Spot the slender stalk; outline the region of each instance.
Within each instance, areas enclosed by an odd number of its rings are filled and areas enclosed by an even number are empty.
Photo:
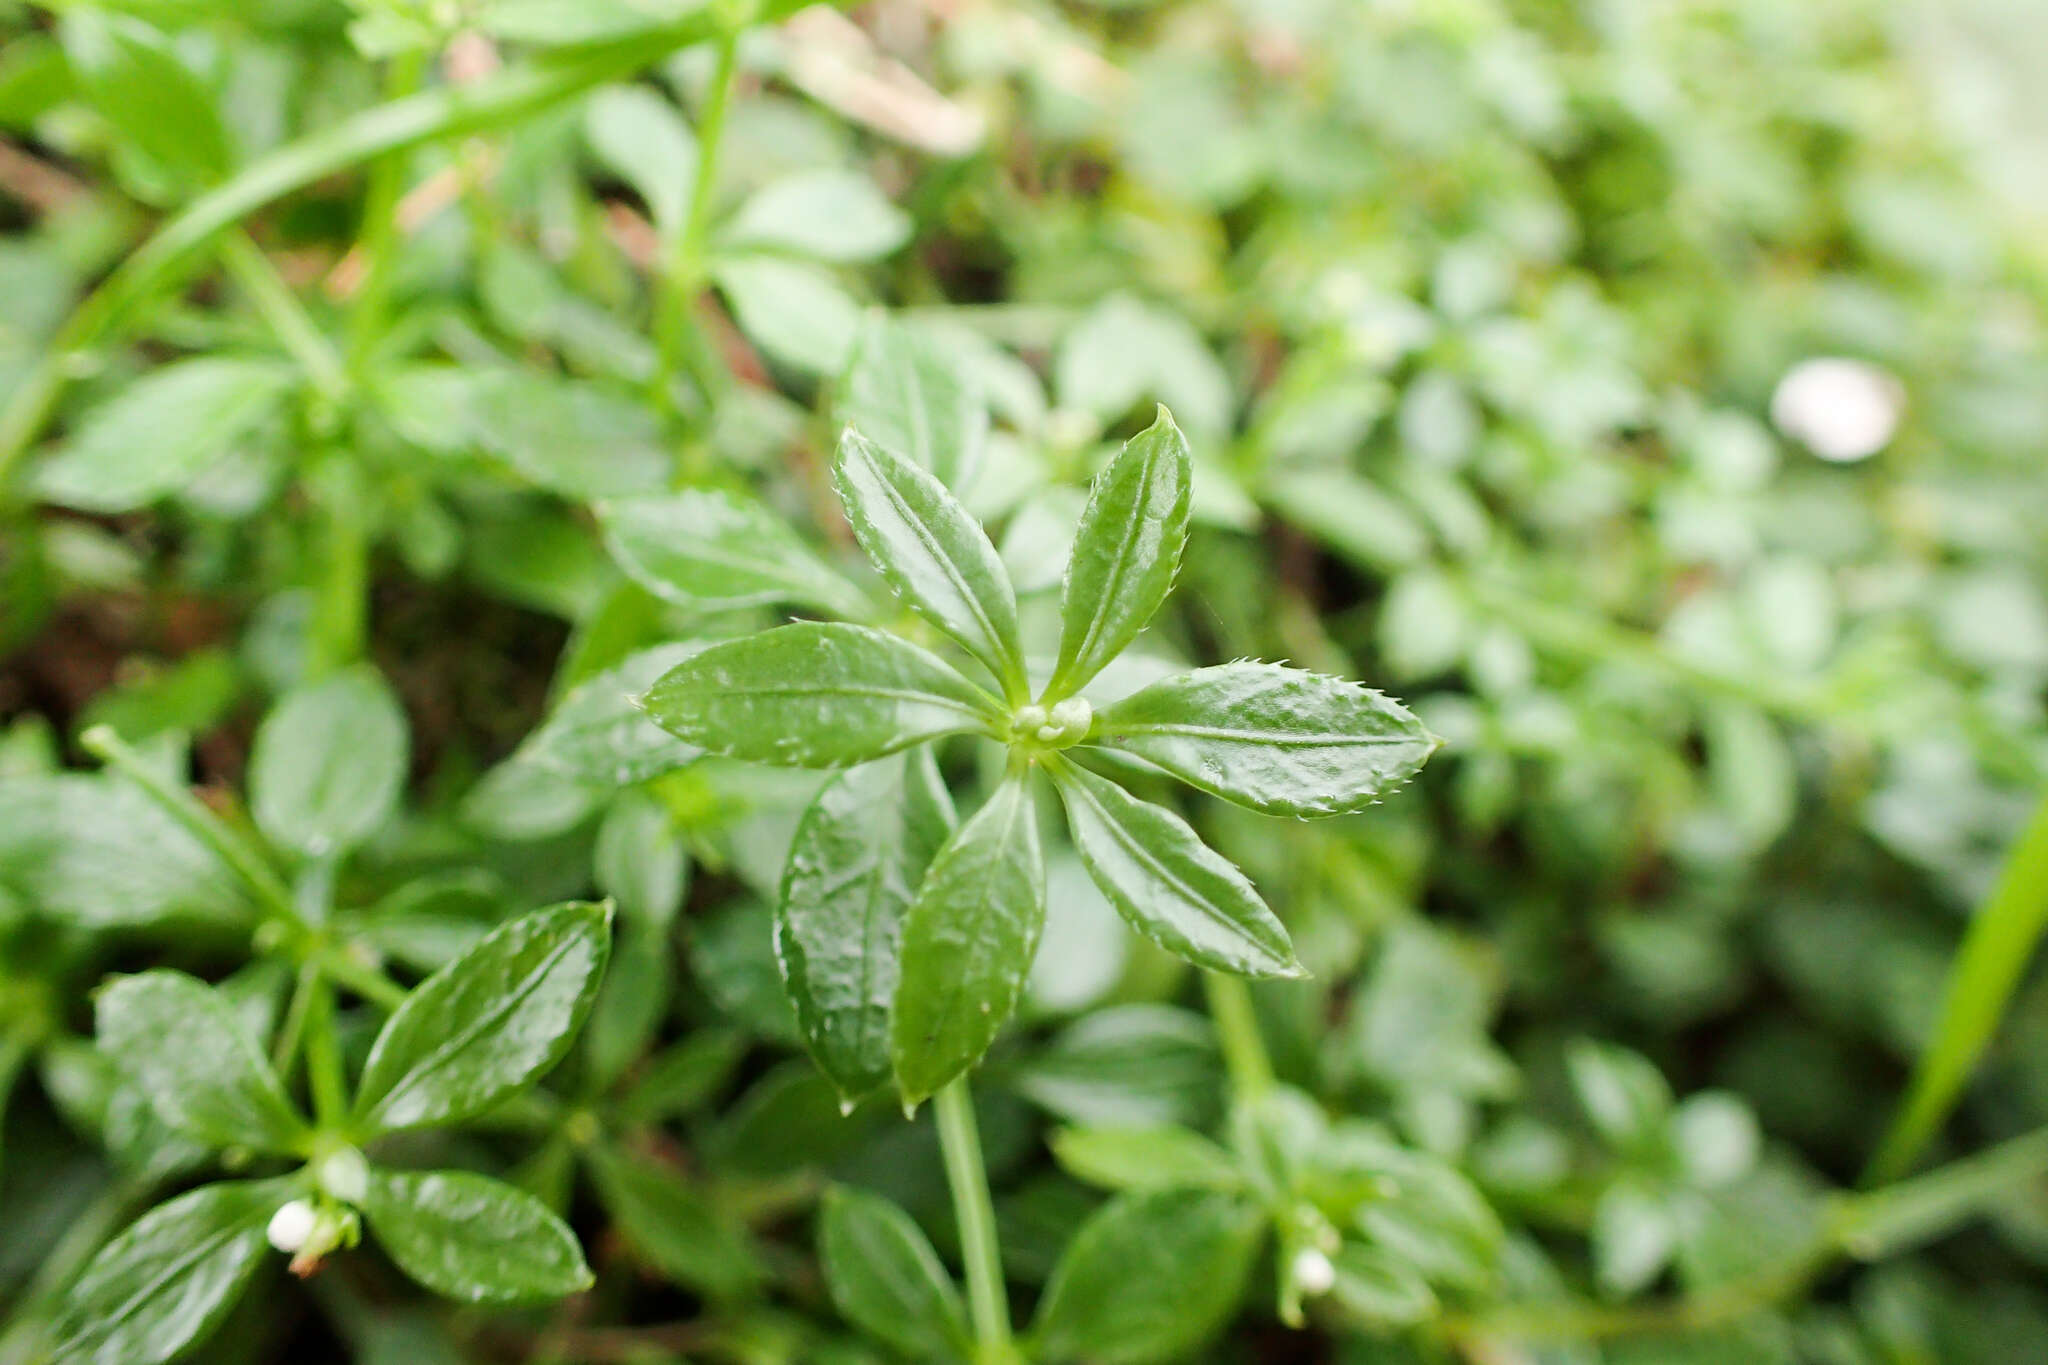
[[[716,41],[716,62],[698,128],[698,155],[685,218],[663,277],[656,318],[657,362],[653,378],[655,403],[665,412],[674,415],[673,385],[688,353],[695,369],[695,377],[708,399],[718,377],[702,349],[689,351],[693,330],[690,313],[706,279],[710,219],[719,175],[720,153],[737,70],[738,25],[723,30]]]
[[[1013,1365],[1020,1360],[1012,1339],[1005,1282],[993,1210],[967,1076],[962,1075],[934,1095],[933,1106],[959,1233],[977,1349],[976,1365]]]
[[[1992,891],[1973,916],[1963,942],[1949,970],[1942,1007],[1932,1035],[1919,1060],[1906,1099],[1866,1172],[1865,1184],[1880,1183],[1901,1176],[1942,1126],[1995,1032],[2010,997],[2048,925],[2048,793],[2044,797],[2012,849]]]
[[[361,659],[367,646],[370,541],[371,533],[368,498],[359,466],[342,452],[336,452],[313,467],[305,484],[319,514],[319,569],[311,629],[309,671],[315,678]]]
[[[364,270],[349,314],[348,363],[350,370],[359,373],[366,358],[381,336],[393,279],[397,233],[397,209],[403,189],[406,160],[401,150],[381,155],[371,163],[357,242]],[[401,99],[418,92],[425,69],[424,51],[398,53],[387,68],[385,87],[386,100]]]
[[[1275,1084],[1272,1067],[1262,1039],[1248,987],[1243,979],[1214,972],[1202,973],[1212,1019],[1218,1035],[1235,1100],[1239,1103],[1257,1099]]]
[[[299,970],[283,1022],[274,1040],[270,1057],[273,1068],[282,1080],[289,1085],[303,1040],[306,1021],[312,1007],[312,999],[319,974],[314,966],[307,964]]]
[[[240,229],[226,233],[219,244],[220,258],[231,276],[253,302],[283,346],[304,369],[319,395],[331,401],[339,401],[350,383],[340,357],[263,251]]]
[[[316,976],[311,988],[306,1023],[306,1052],[309,1088],[317,1121],[321,1129],[333,1131],[344,1122],[347,1111],[345,1080],[335,1019],[334,997],[331,983],[323,976]]]
[[[347,988],[359,996],[389,1011],[394,1010],[406,1000],[408,994],[403,986],[374,968],[356,961],[339,948],[329,948],[318,955],[314,963],[326,978]]]

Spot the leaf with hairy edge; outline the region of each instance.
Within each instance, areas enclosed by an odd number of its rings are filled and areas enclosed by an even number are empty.
[[[357,1121],[365,1136],[391,1130],[460,1121],[489,1109],[560,1061],[589,1009],[607,957],[611,911],[605,904],[568,903],[526,915],[493,931],[461,957],[420,984],[383,1025],[364,1066],[356,1104]]]
[[[1054,700],[1073,694],[1131,642],[1164,602],[1175,578],[1188,532],[1192,460],[1184,437],[1163,405],[1153,425],[1126,444],[1094,483],[1073,546],[1062,595],[1062,629],[1057,663],[1045,695]]]
[[[798,767],[841,767],[866,762],[943,734],[992,730],[1004,720],[999,702],[944,661],[900,638],[865,626],[804,622],[717,645],[684,662],[660,679],[642,702],[650,716],[667,731],[708,751],[751,761]]]
[[[100,1249],[68,1291],[52,1359],[94,1365],[153,1365],[174,1359],[212,1331],[229,1310],[265,1254],[265,1225],[287,1194],[283,1181],[217,1183],[200,1187],[154,1208]]]
[[[560,1297],[589,1288],[594,1281],[573,1233],[553,1212],[527,1192],[501,1181],[464,1171],[401,1172],[372,1168],[361,1206],[370,1230],[400,1269],[423,1286],[445,1297],[468,1303],[526,1302]]]
[[[848,428],[841,437],[833,474],[839,496],[863,549],[892,588],[919,612],[988,666],[1014,700],[1021,703],[1028,688],[1013,588],[993,545],[973,517],[933,475]]]
[[[1210,849],[1181,817],[1166,808],[1139,800],[1116,784],[1067,762],[1049,767],[1066,808],[1077,849],[1097,885],[1133,928],[1179,957],[1211,969],[1252,977],[1303,976],[1286,930],[1242,873],[1221,855]]]
[[[1437,741],[1402,705],[1373,690],[1342,679],[1273,664],[1239,661],[1176,675],[1151,685],[1099,712],[1087,741],[1137,755],[1196,787],[1249,808],[1276,815],[1321,816],[1360,811],[1413,776],[1436,747]]]
[[[785,521],[759,502],[723,490],[690,489],[668,494],[610,501],[597,508],[607,550],[623,570],[650,593],[676,604],[705,611],[787,604],[809,607],[844,616],[863,617],[872,611],[865,595],[826,566]]]
[[[905,918],[901,949],[901,973],[891,1018],[891,1057],[899,1089],[907,1104],[921,1101],[977,1061],[1014,1009],[1037,946],[1045,911],[1045,870],[1028,782],[1020,773],[1007,778],[936,856]]]
[[[775,917],[775,948],[782,975],[809,1053],[846,1100],[857,1100],[890,1079],[889,1014],[898,981],[901,922],[931,861],[956,824],[952,803],[927,747],[851,769],[827,781],[799,821],[789,854]]]
[[[306,1135],[306,1126],[286,1097],[280,1079],[249,1036],[234,1008],[217,991],[181,972],[159,969],[117,979],[100,993],[95,1008],[98,1047],[136,1081],[160,1119],[177,1130],[216,1147],[241,1146],[268,1152],[292,1151]]]
[[[818,1244],[828,1290],[842,1316],[914,1360],[968,1359],[974,1351],[959,1293],[922,1230],[902,1209],[885,1198],[836,1185],[824,1196]]]
[[[940,337],[876,309],[865,320],[844,379],[838,405],[839,416],[877,444],[923,468],[951,490],[968,488],[979,465],[989,425],[987,405],[955,350]]]

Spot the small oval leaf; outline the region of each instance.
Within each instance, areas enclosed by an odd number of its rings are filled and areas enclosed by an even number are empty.
[[[159,1118],[178,1131],[215,1147],[242,1146],[266,1152],[292,1151],[307,1132],[276,1075],[226,999],[200,981],[177,971],[159,969],[117,979],[100,993],[95,1007],[98,1048],[135,1080]]]
[[[557,1298],[589,1288],[594,1281],[571,1229],[533,1196],[504,1182],[466,1171],[401,1172],[372,1167],[361,1208],[378,1242],[406,1274],[435,1293],[467,1303],[524,1302]]]
[[[409,746],[405,715],[376,668],[363,663],[284,694],[257,731],[251,756],[249,780],[252,813],[265,834],[278,844],[314,858],[358,845],[375,833],[397,806],[406,773]]]
[[[969,1359],[974,1351],[959,1293],[922,1230],[903,1210],[885,1198],[836,1185],[825,1194],[818,1242],[828,1289],[839,1313],[863,1330],[912,1359]]]

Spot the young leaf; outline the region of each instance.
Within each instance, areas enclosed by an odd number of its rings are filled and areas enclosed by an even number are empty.
[[[1137,755],[1202,790],[1265,813],[1306,817],[1360,811],[1413,775],[1434,750],[1437,741],[1406,708],[1375,691],[1341,679],[1273,664],[1240,661],[1183,673],[1157,682],[1101,711],[1087,741]]]
[[[1247,977],[1302,976],[1287,931],[1241,872],[1221,855],[1210,849],[1181,817],[1166,808],[1139,800],[1113,782],[1070,763],[1048,765],[1066,808],[1077,849],[1097,886],[1133,927],[1169,951],[1199,965]]]
[[[989,425],[987,406],[954,351],[938,338],[877,309],[869,314],[856,342],[839,400],[839,417],[881,447],[916,464],[952,490],[967,489],[977,469]]]
[[[99,1250],[68,1292],[52,1359],[94,1365],[154,1365],[175,1359],[219,1324],[264,1256],[266,1224],[285,1195],[282,1181],[218,1183],[200,1187],[154,1208]]]
[[[252,812],[266,835],[277,843],[313,858],[360,844],[384,824],[397,804],[406,773],[408,742],[405,715],[376,668],[361,664],[290,692],[280,699],[258,730],[251,755],[249,779]]]
[[[758,249],[782,250],[831,262],[856,262],[878,259],[896,250],[911,236],[912,222],[865,176],[844,169],[818,169],[799,172],[767,184],[740,206],[721,232],[722,246],[729,250]]]
[[[1048,1362],[1086,1360],[1092,1365],[1140,1365],[1185,1359],[1234,1312],[1258,1244],[1261,1219],[1257,1210],[1239,1197],[1210,1191],[1168,1190],[1125,1194],[1109,1202],[1082,1226],[1057,1264],[1033,1324],[1034,1357]]]
[[[203,983],[177,971],[159,969],[119,978],[101,992],[96,1003],[97,1046],[135,1079],[159,1117],[169,1126],[216,1147],[240,1146],[268,1152],[292,1151],[305,1135],[305,1124],[292,1107],[275,1072],[250,1039],[232,1005]]]
[[[1051,1146],[1060,1166],[1078,1179],[1106,1189],[1200,1188],[1227,1191],[1242,1188],[1246,1181],[1233,1154],[1200,1133],[1174,1125],[1139,1128],[1066,1128],[1053,1135]]]
[[[675,106],[647,85],[609,86],[594,92],[584,110],[584,136],[600,162],[633,189],[645,203],[656,225],[666,237],[681,231],[699,156],[696,140]]]
[[[293,370],[271,359],[217,355],[181,361],[154,370],[87,415],[71,438],[35,472],[34,491],[44,500],[85,511],[111,513],[135,510],[184,487],[277,412],[293,384]]]
[[[695,761],[704,751],[667,735],[650,720],[637,701],[661,676],[703,647],[695,642],[673,642],[638,651],[574,687],[539,726],[520,744],[513,761],[577,783],[608,789],[641,783]]]
[[[828,1290],[842,1316],[912,1360],[968,1359],[974,1352],[958,1291],[920,1227],[890,1200],[843,1186],[832,1186],[824,1196],[818,1244]]]
[[[484,1112],[559,1062],[590,1007],[608,953],[610,909],[599,904],[567,903],[527,915],[495,930],[460,958],[419,985],[385,1023],[365,1063],[356,1104],[358,1124],[365,1136],[390,1130],[454,1122]]]
[[[906,1103],[918,1103],[978,1060],[1014,1008],[1035,951],[1044,920],[1045,876],[1034,806],[1026,779],[1012,775],[936,855],[904,920],[900,974],[891,1023],[891,1056],[899,1089]]]
[[[865,762],[945,734],[991,729],[1003,716],[997,701],[942,660],[895,636],[862,626],[803,622],[717,645],[682,663],[659,680],[643,701],[650,716],[668,732],[714,753],[781,766],[840,767]]]
[[[890,1078],[889,1013],[899,977],[899,943],[903,918],[932,859],[953,830],[953,806],[926,747],[905,755],[849,769],[826,783],[800,819],[790,848],[775,917],[775,946],[784,981],[809,1053],[846,1099],[858,1099]]]
[[[665,495],[609,502],[598,509],[607,548],[614,560],[639,584],[662,599],[703,611],[786,604],[809,607],[844,616],[863,617],[871,610],[864,596],[825,565],[781,518],[759,503],[722,490],[692,489]]]
[[[742,1228],[673,1170],[598,1145],[586,1154],[602,1202],[634,1249],[656,1269],[679,1285],[715,1298],[733,1298],[751,1292],[765,1276],[758,1254]]]
[[[1162,406],[1153,425],[1126,444],[1094,483],[1076,537],[1063,589],[1061,638],[1056,666],[1045,693],[1054,700],[1073,694],[1133,640],[1166,599],[1177,572],[1188,529],[1191,480],[1189,449],[1170,414]]]
[[[911,462],[873,444],[850,427],[842,435],[834,470],[835,484],[857,538],[877,569],[901,597],[990,668],[1014,701],[1023,701],[1028,685],[1019,638],[1015,595],[1006,572],[984,530],[936,478]]]
[[[168,36],[140,19],[84,7],[67,8],[58,31],[72,75],[97,110],[121,132],[122,146],[145,157],[152,178],[169,178],[165,187],[182,196],[221,178],[232,168],[229,137],[212,94],[178,57]]]
[[[372,1166],[361,1207],[370,1228],[393,1261],[409,1276],[437,1294],[466,1303],[524,1302],[562,1297],[589,1288],[594,1281],[573,1232],[553,1213],[530,1194],[501,1181],[464,1171],[398,1172]]]

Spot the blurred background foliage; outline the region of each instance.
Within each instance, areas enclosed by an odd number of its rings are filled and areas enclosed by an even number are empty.
[[[881,0],[748,33],[721,162],[714,240],[768,248],[710,256],[712,379],[675,400],[692,469],[755,488],[838,562],[851,561],[822,477],[840,373],[865,306],[883,304],[975,374],[995,419],[971,498],[1044,626],[1087,473],[1162,400],[1196,447],[1198,528],[1172,612],[1141,645],[1160,664],[1261,656],[1366,679],[1412,703],[1447,744],[1415,785],[1371,815],[1304,826],[1201,801],[1190,808],[1286,918],[1315,979],[1253,991],[1281,1079],[1463,1168],[1510,1230],[1500,1276],[1405,1338],[1322,1314],[1308,1338],[1278,1331],[1261,1291],[1207,1360],[1544,1362],[2014,1362],[2048,1355],[2048,1186],[2005,1188],[1985,1224],[1882,1267],[1828,1272],[1780,1307],[1636,1321],[1627,1305],[1743,1285],[1812,1243],[1830,1189],[1856,1183],[1935,1028],[1955,947],[2041,797],[2048,748],[2048,19],[2031,0],[1070,0]],[[790,825],[815,780],[706,762],[634,787],[519,780],[555,699],[647,643],[749,630],[771,614],[681,609],[608,557],[587,505],[662,477],[674,441],[649,412],[649,259],[676,229],[658,169],[700,107],[711,52],[692,47],[635,81],[409,154],[385,301],[346,399],[250,412],[178,477],[108,501],[67,493],[68,440],[19,467],[0,551],[0,776],[48,778],[84,726],[107,722],[233,807],[254,718],[316,659],[342,531],[363,553],[370,649],[406,704],[413,800],[347,868],[364,942],[423,969],[507,911],[590,890],[623,840],[687,848],[694,871],[681,915],[648,914],[638,995],[581,1058],[591,1105],[739,1252],[636,1229],[631,1174],[597,1161],[595,1194],[571,1190],[573,1142],[448,1138],[571,1206],[606,1277],[575,1341],[683,1318],[703,1337],[645,1337],[648,1359],[865,1360],[817,1299],[804,1209],[820,1173],[884,1190],[949,1239],[930,1129],[874,1112],[843,1119],[796,1049],[765,929]],[[138,242],[158,208],[380,99],[378,64],[427,59],[439,82],[549,36],[513,20],[550,6],[311,0],[127,0],[222,110],[213,167],[126,134],[82,93],[46,12],[0,4],[0,396],[29,385],[79,294]],[[37,1035],[10,1053],[0,1290],[24,1313],[74,1225],[190,1168],[79,1077],[86,990],[102,971],[166,959],[217,975],[240,959],[161,865],[128,868],[128,905],[70,904],[0,830],[0,988]],[[1183,970],[1125,933],[1066,852],[1054,851],[1052,916],[1027,1018],[992,1061],[983,1114],[1011,1275],[1028,1288],[1096,1197],[1045,1155],[1054,1124],[1216,1121],[1220,1064]],[[391,1305],[389,1280],[335,1274],[235,1325],[204,1359],[278,1358],[343,1337],[364,1361],[518,1354],[503,1325]],[[123,340],[74,367],[63,431],[175,356],[271,351],[260,303],[205,271],[133,309]],[[282,277],[348,343],[361,174],[345,171],[265,208],[247,227]],[[1957,1155],[2048,1123],[2048,982],[2031,972],[1932,1155]],[[1570,1287],[1598,1308],[1527,1333],[1488,1318]],[[1865,366],[1802,413],[1782,384],[1819,356]],[[1830,421],[1885,427],[1868,459],[1820,459]],[[112,806],[94,807],[112,859],[142,858]],[[762,191],[795,181],[819,197],[777,207]]]

